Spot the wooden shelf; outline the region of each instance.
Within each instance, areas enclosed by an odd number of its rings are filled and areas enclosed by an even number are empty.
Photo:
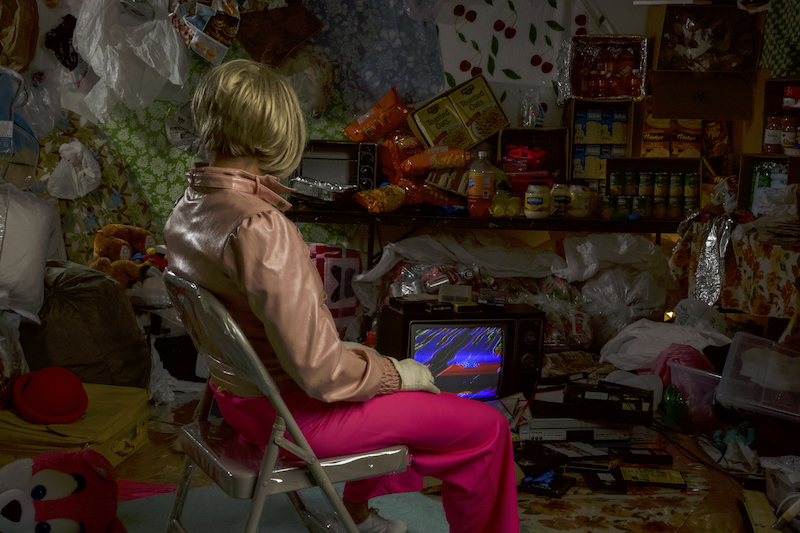
[[[524,217],[504,218],[463,216],[459,215],[442,215],[409,208],[402,208],[393,212],[381,214],[375,214],[361,210],[345,208],[339,209],[317,209],[297,204],[285,213],[294,222],[317,223],[352,224],[372,226],[430,227],[435,228],[544,231],[581,231],[599,233],[675,233],[682,219],[642,219],[638,221],[616,220],[606,220],[599,217],[575,218],[559,218],[529,219]]]

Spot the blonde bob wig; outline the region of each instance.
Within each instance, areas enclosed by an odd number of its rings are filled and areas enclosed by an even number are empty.
[[[257,158],[261,171],[280,178],[287,176],[299,165],[305,145],[306,128],[303,114],[296,95],[288,81],[267,65],[244,59],[228,61],[211,69],[198,84],[192,100],[193,120],[207,155],[217,153],[233,156],[249,156]]]

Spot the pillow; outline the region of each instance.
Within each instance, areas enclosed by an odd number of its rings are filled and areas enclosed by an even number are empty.
[[[55,199],[41,199],[33,193],[22,191],[10,183],[2,183],[0,187],[0,273],[0,309],[11,310],[36,323],[40,323],[38,313],[43,303],[45,266],[51,231],[51,221],[54,210]]]
[[[306,48],[302,47],[297,49],[278,71],[286,76],[297,94],[302,110],[307,117],[317,119],[321,117],[328,105],[336,76],[338,66],[323,59]]]

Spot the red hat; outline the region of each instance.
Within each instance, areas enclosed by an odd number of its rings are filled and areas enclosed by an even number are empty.
[[[21,375],[14,383],[13,390],[13,403],[21,418],[31,423],[38,424],[64,424],[73,422],[84,414],[88,405],[88,397],[80,379],[74,372],[62,367],[53,366],[47,367]]]

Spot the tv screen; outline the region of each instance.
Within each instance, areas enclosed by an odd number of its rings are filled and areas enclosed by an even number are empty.
[[[498,398],[505,345],[506,326],[501,324],[472,324],[412,323],[410,330],[411,357],[430,368],[437,386],[442,390],[470,398],[481,400]]]

